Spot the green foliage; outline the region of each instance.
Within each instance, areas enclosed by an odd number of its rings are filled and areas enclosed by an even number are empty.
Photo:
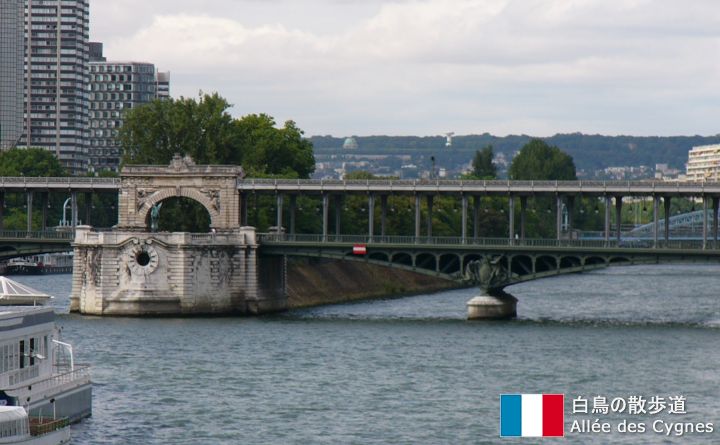
[[[519,153],[513,160],[509,170],[509,175],[511,179],[518,180],[577,180],[576,175],[575,166],[572,158],[555,146],[550,146],[545,142],[539,139],[533,139],[522,147]]]
[[[242,165],[250,176],[280,176],[294,178],[307,178],[314,170],[313,144],[303,137],[303,133],[293,121],[287,121],[282,128],[277,128],[273,118],[264,114],[253,114],[234,120],[227,110],[232,106],[223,98],[215,93],[201,96],[198,100],[186,98],[154,101],[148,104],[129,110],[124,117],[124,124],[119,133],[119,138],[122,147],[124,164],[168,164],[175,153],[189,155],[199,164],[219,164]]]
[[[240,148],[237,152],[236,163],[243,165],[250,177],[255,172],[261,174],[278,175],[289,178],[308,178],[315,169],[315,162],[312,143],[308,140],[303,138],[303,133],[292,120],[286,121],[282,128],[276,128],[276,124],[273,118],[264,114],[251,114],[233,122],[238,138]]]
[[[0,176],[22,176],[49,177],[66,176],[68,175],[55,156],[53,152],[40,148],[16,148],[0,152]]]
[[[481,150],[476,151],[472,164],[473,169],[472,174],[473,178],[478,179],[495,179],[497,176],[497,168],[493,161],[494,158],[493,145],[487,145]]]
[[[228,112],[231,105],[216,93],[202,95],[198,100],[184,98],[173,100],[158,100],[128,111],[124,117],[124,124],[119,133],[124,164],[156,164],[163,165],[169,163],[175,153],[191,156],[197,164],[213,164],[242,165],[248,177],[309,178],[315,167],[312,143],[303,137],[303,133],[293,121],[288,121],[279,129],[273,118],[265,114],[252,114],[236,120]],[[160,212],[159,229],[204,232],[210,228],[207,212],[204,208],[182,201],[165,203]],[[274,225],[274,217],[271,212],[272,200],[255,208],[255,201],[249,207],[250,223],[260,227]]]
[[[208,211],[199,203],[191,199],[182,197],[178,198],[174,197],[163,201],[159,215],[158,226],[158,231],[177,232],[209,232],[211,221]],[[150,225],[148,220],[148,229]]]

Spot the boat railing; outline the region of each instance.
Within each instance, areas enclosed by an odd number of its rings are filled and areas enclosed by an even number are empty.
[[[39,376],[39,366],[35,365],[17,371],[13,373],[9,376],[9,385],[12,386],[16,385]]]
[[[67,418],[56,419],[36,417],[31,417],[29,420],[31,436],[41,436],[66,427],[69,425],[69,419]]]
[[[77,381],[85,379],[89,380],[90,376],[90,365],[80,365],[76,364],[73,370],[62,371],[55,373],[50,377],[37,381],[33,381],[32,384],[33,390],[37,390],[41,391]],[[22,386],[25,386],[25,382]]]

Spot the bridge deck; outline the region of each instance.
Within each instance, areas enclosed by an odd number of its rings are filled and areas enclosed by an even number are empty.
[[[242,192],[313,193],[355,193],[408,194],[420,193],[429,194],[494,194],[498,195],[569,194],[635,196],[665,195],[676,196],[720,195],[720,183],[701,182],[695,183],[672,183],[660,181],[521,181],[499,180],[325,180],[246,179],[238,182],[238,189]]]

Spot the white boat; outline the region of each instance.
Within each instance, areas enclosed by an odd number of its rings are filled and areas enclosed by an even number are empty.
[[[43,305],[54,297],[3,276],[0,276],[0,306]]]
[[[59,445],[69,443],[71,438],[69,424],[66,419],[53,420],[53,419],[30,418],[23,407],[13,406],[0,406],[0,444],[47,445]]]
[[[71,422],[76,422],[92,414],[92,388],[90,377],[89,366],[75,364],[71,345],[60,340],[58,330],[55,325],[55,313],[51,307],[0,307],[0,406],[20,406],[26,409],[30,417],[59,419],[66,418]]]

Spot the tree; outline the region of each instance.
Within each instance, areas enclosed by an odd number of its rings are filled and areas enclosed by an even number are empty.
[[[497,171],[496,166],[493,161],[494,158],[493,145],[487,145],[481,150],[477,150],[474,158],[472,162],[473,171],[472,172],[472,176],[477,179],[495,179],[497,176]]]
[[[51,177],[66,176],[68,175],[55,156],[53,152],[40,148],[16,148],[0,152],[0,176],[20,176]]]
[[[233,123],[233,119],[227,111],[231,105],[216,93],[200,97],[199,101],[185,98],[154,101],[127,111],[124,115],[124,123],[119,132],[119,138],[123,152],[123,164],[168,164],[175,153],[192,156],[195,161],[202,164],[217,164],[230,163],[233,153],[238,147],[237,135]]]
[[[189,155],[199,164],[225,164],[242,165],[251,176],[263,176],[272,175],[297,178],[307,178],[314,170],[315,163],[312,143],[303,137],[303,133],[293,121],[286,121],[283,128],[277,128],[273,117],[263,114],[252,114],[236,120],[227,112],[231,105],[222,97],[215,93],[202,95],[198,100],[186,98],[154,101],[130,110],[124,116],[124,124],[119,132],[124,164],[168,164],[175,153]]]
[[[576,170],[572,157],[563,152],[557,146],[550,146],[545,142],[539,139],[533,139],[522,147],[519,153],[513,160],[509,170],[509,178],[515,180],[576,180]]]
[[[292,120],[286,121],[283,128],[276,128],[276,123],[272,117],[264,114],[251,114],[233,122],[238,136],[240,150],[237,153],[238,157],[234,158],[236,162],[244,166],[250,175],[277,175],[285,177],[302,178],[308,178],[314,170],[315,162],[312,143],[308,140],[303,138],[303,133]]]

